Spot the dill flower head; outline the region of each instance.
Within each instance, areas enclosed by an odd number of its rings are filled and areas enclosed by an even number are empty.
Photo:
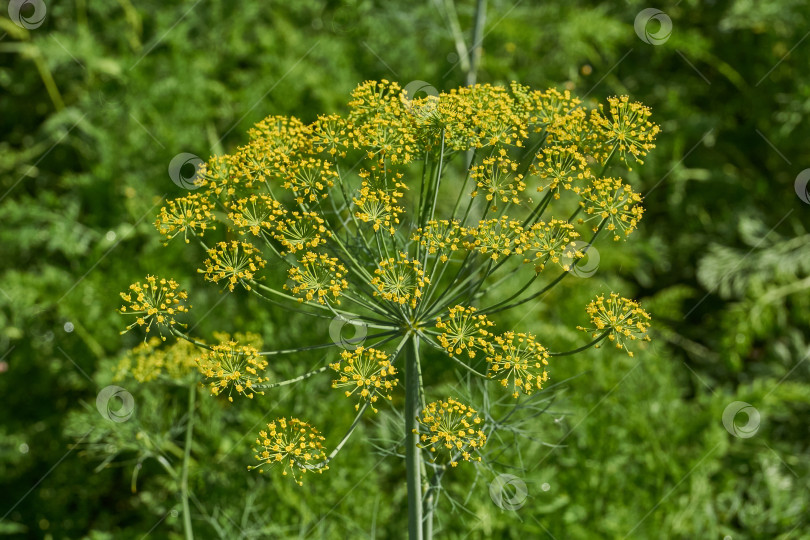
[[[427,404],[417,419],[420,448],[427,449],[432,455],[431,460],[435,462],[439,455],[448,455],[451,466],[456,467],[460,458],[465,461],[481,461],[481,456],[473,456],[486,442],[487,437],[481,428],[482,421],[474,409],[449,397],[446,401],[440,400]]]
[[[396,371],[387,353],[373,348],[365,348],[361,346],[352,351],[342,351],[340,361],[330,364],[330,368],[338,373],[338,378],[332,382],[332,388],[346,388],[345,393],[346,397],[356,396],[360,401],[370,402],[373,411],[377,413],[377,409],[372,405],[381,397],[388,400],[392,400],[391,391],[397,384]],[[355,410],[359,409],[359,403],[355,405]]]
[[[287,167],[287,172],[283,187],[291,191],[299,204],[306,202],[312,203],[327,197],[328,193],[327,189],[333,187],[337,174],[333,169],[333,165],[327,161],[310,157],[294,161]]]
[[[126,353],[119,362],[114,380],[121,381],[125,376],[130,375],[139,382],[147,382],[163,378],[172,381],[180,381],[187,378],[189,374],[195,372],[197,351],[194,345],[184,340],[179,340],[167,347],[160,347],[162,341],[155,336],[137,346]]]
[[[163,340],[162,329],[170,329],[179,323],[175,319],[175,314],[188,312],[191,306],[186,304],[188,297],[186,291],[178,290],[179,284],[173,280],[147,275],[144,282],[137,282],[130,285],[128,293],[121,292],[120,296],[125,303],[120,309],[120,313],[135,315],[137,319],[121,333],[125,333],[136,326],[145,327],[146,334],[157,329]]]
[[[562,119],[581,109],[582,101],[571,95],[570,91],[566,90],[561,92],[553,88],[543,91],[530,89],[529,87],[512,82],[510,87],[514,95],[518,109],[532,131],[539,132],[556,124]]]
[[[451,357],[455,355],[461,355],[465,350],[469,358],[475,358],[476,350],[480,348],[480,343],[491,333],[486,329],[495,325],[484,314],[477,314],[476,308],[459,305],[450,308],[446,318],[438,317],[435,325],[441,332],[438,337],[439,343],[448,353]]]
[[[212,212],[213,206],[207,199],[205,195],[200,193],[195,193],[187,196],[168,201],[166,206],[161,208],[160,212],[155,222],[155,226],[160,234],[166,237],[167,241],[172,239],[182,233],[186,243],[190,242],[189,235],[195,235],[204,236],[205,230],[217,228],[212,224],[214,220]]]
[[[229,212],[228,217],[241,234],[249,232],[255,236],[259,236],[263,233],[268,233],[274,229],[275,223],[287,213],[280,202],[267,195],[252,194],[246,197],[231,201],[228,205]]]
[[[588,215],[601,220],[606,220],[606,230],[614,232],[613,238],[616,242],[622,238],[617,232],[623,230],[625,237],[629,236],[636,227],[643,214],[643,208],[640,204],[641,198],[630,186],[615,178],[601,178],[593,181],[591,185],[582,190],[574,189],[583,199],[580,203]],[[594,226],[592,230],[597,231],[598,226]]]
[[[524,241],[523,228],[520,221],[509,219],[507,215],[500,218],[496,218],[480,221],[477,228],[465,228],[467,238],[464,243],[465,247],[487,256],[495,261],[502,257],[507,257],[514,253],[521,254],[524,250]]]
[[[464,235],[464,230],[460,225],[458,220],[432,220],[427,223],[425,227],[417,229],[412,238],[412,239],[420,244],[430,255],[437,256],[439,260],[443,263],[447,261],[453,253],[460,250],[461,242]]]
[[[546,369],[549,354],[545,348],[536,341],[535,337],[531,334],[508,331],[501,335],[495,337],[487,352],[488,372],[488,377],[500,379],[501,385],[511,390],[513,397],[517,398],[521,392],[527,395],[542,388],[542,384],[548,380],[548,373]]]
[[[322,254],[316,254],[308,251],[299,261],[298,265],[291,267],[288,271],[288,276],[294,284],[290,287],[285,284],[285,288],[290,288],[293,294],[299,297],[299,302],[315,300],[320,304],[325,304],[330,297],[335,303],[340,304],[339,296],[348,286],[348,282],[343,278],[347,271],[345,267],[339,263],[337,258]]]
[[[545,264],[549,261],[555,264],[560,264],[566,272],[571,269],[565,265],[565,259],[572,260],[576,256],[573,250],[577,246],[574,240],[580,235],[574,230],[574,226],[566,221],[551,219],[548,223],[540,221],[532,225],[524,234],[525,249],[526,255],[533,255],[534,259],[527,257],[524,262],[534,262],[536,271],[539,272],[545,268]]]
[[[407,254],[399,253],[397,258],[388,258],[378,262],[378,267],[374,272],[375,276],[370,283],[375,288],[374,295],[379,296],[388,301],[403,306],[407,305],[414,309],[423,294],[423,289],[431,282],[422,269],[420,261],[409,259]]]
[[[536,159],[530,167],[530,175],[539,178],[538,192],[551,191],[556,199],[560,198],[559,191],[560,186],[568,190],[572,189],[573,184],[581,185],[593,179],[593,174],[590,170],[583,154],[573,145],[543,147],[536,155]]]
[[[399,224],[399,215],[405,212],[403,208],[395,205],[396,199],[392,195],[381,189],[373,189],[364,183],[359,192],[359,197],[353,198],[353,202],[357,209],[354,215],[360,220],[366,223],[370,223],[375,231],[379,231],[381,227],[393,235],[396,231],[395,225]]]
[[[513,82],[509,87],[481,83],[417,98],[394,81],[365,81],[352,92],[347,113],[318,116],[311,124],[292,117],[268,116],[249,131],[249,141],[228,155],[214,157],[198,170],[200,191],[166,204],[155,223],[163,237],[193,239],[208,255],[199,273],[232,291],[240,284],[248,295],[296,313],[328,320],[332,336],[346,320],[362,331],[365,346],[343,351],[330,365],[266,385],[266,357],[331,347],[331,342],[259,352],[258,344],[226,337],[199,358],[197,367],[215,392],[246,396],[320,375],[331,366],[333,385],[352,399],[359,416],[336,450],[343,446],[368,406],[392,399],[398,385],[395,364],[400,353],[418,376],[406,380],[405,416],[409,425],[418,420],[419,444],[432,456],[445,452],[451,465],[472,457],[486,440],[478,414],[455,400],[437,401],[418,411],[424,392],[420,348],[429,346],[443,356],[424,371],[425,380],[458,367],[508,389],[515,397],[537,391],[548,378],[548,358],[582,350],[549,353],[531,334],[511,331],[495,334],[490,316],[516,308],[534,311],[532,302],[543,302],[547,291],[570,274],[571,264],[602,236],[627,237],[642,218],[641,197],[621,181],[612,156],[642,158],[651,148],[659,128],[649,121],[649,110],[624,98],[611,98],[605,108],[594,110],[567,91],[531,89]],[[259,440],[258,467],[282,461],[285,474],[326,468],[319,434],[304,422],[283,419],[269,425]],[[169,327],[172,333],[208,350],[208,346],[174,328],[174,313],[187,309],[174,283],[153,281],[124,296],[126,307],[146,329]],[[647,330],[643,311],[632,311],[632,318],[609,322],[613,299],[591,305],[595,329],[620,345]],[[137,368],[146,378],[163,369],[157,354]],[[540,275],[545,268],[557,270],[558,276]],[[366,328],[382,330],[366,336]]]
[[[552,123],[546,127],[547,135],[547,140],[550,145],[565,146],[573,146],[587,159],[591,159],[595,162],[603,165],[607,163],[613,147],[607,144],[604,134],[596,127],[586,109],[581,106],[570,110],[567,114],[556,117]]]
[[[491,211],[497,211],[497,202],[520,204],[519,193],[524,191],[526,187],[522,174],[517,173],[519,163],[509,158],[506,149],[502,148],[496,156],[492,156],[484,159],[482,164],[473,167],[469,173],[477,188],[469,195],[474,198],[482,191],[487,201],[492,202]]]
[[[253,387],[269,380],[260,373],[266,369],[268,364],[255,347],[248,345],[240,345],[235,341],[227,341],[214,346],[207,352],[197,359],[198,369],[203,376],[210,380],[209,384],[212,395],[219,395],[227,390],[228,400],[233,401],[232,394],[242,395],[250,399],[254,398],[254,392],[264,395],[264,391],[255,391]]]
[[[325,220],[314,211],[293,211],[283,218],[273,221],[272,226],[273,230],[272,235],[274,239],[280,243],[283,248],[280,254],[293,253],[307,249],[316,248],[326,243],[331,233],[325,228]]]
[[[329,115],[320,115],[312,127],[312,137],[311,144],[315,152],[322,152],[332,156],[345,157],[348,139],[347,134],[347,123],[345,119],[335,114]]]
[[[487,84],[479,84],[453,90],[440,95],[435,107],[435,112],[427,120],[428,130],[432,135],[431,146],[439,146],[443,143],[446,148],[457,150],[477,149],[499,145],[515,146],[520,147],[528,134],[526,125],[518,110],[514,99],[506,88]]]
[[[616,150],[624,162],[628,153],[638,162],[643,163],[640,158],[645,156],[651,149],[655,148],[653,142],[661,128],[649,120],[652,113],[649,108],[638,102],[630,102],[628,96],[608,97],[609,111],[606,115],[604,111],[604,106],[600,105],[599,111],[593,113],[593,123],[603,132],[608,145],[616,145]]]
[[[255,124],[254,128],[248,129],[248,135],[252,142],[257,144],[260,149],[267,155],[273,157],[288,158],[306,149],[306,136],[310,130],[299,118],[276,115],[271,115]]]
[[[291,475],[299,486],[304,484],[297,475],[313,471],[320,473],[329,467],[317,465],[326,459],[323,444],[325,438],[314,428],[307,423],[295,418],[280,418],[267,424],[267,429],[259,432],[259,436],[256,440],[257,447],[255,457],[260,463],[249,467],[250,470],[257,469],[263,473],[265,466],[281,465],[283,476]]]
[[[257,272],[266,265],[258,249],[251,244],[234,240],[230,242],[219,242],[212,248],[208,250],[208,258],[204,261],[205,270],[198,270],[205,274],[206,279],[216,283],[223,280],[229,290],[233,291],[237,283],[241,284],[246,290],[250,290],[251,286],[248,282],[253,280]]]
[[[649,314],[641,308],[637,302],[623,297],[616,293],[611,293],[607,298],[602,294],[589,303],[585,310],[590,317],[593,327],[589,328],[579,327],[579,329],[590,332],[594,338],[607,331],[609,340],[614,343],[617,348],[625,350],[630,357],[634,353],[627,348],[627,343],[638,340],[650,341],[648,334],[651,318]]]
[[[363,148],[369,158],[373,158],[399,165],[406,164],[413,160],[417,152],[414,120],[401,98],[402,89],[397,83],[384,80],[378,81],[367,81],[358,86],[352,93],[352,99],[349,103],[351,110],[348,116],[348,123],[350,127],[349,138],[354,148]]]

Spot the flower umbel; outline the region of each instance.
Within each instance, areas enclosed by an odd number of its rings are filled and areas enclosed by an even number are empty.
[[[297,265],[289,269],[289,278],[295,283],[291,288],[293,294],[300,297],[299,302],[315,300],[320,304],[324,304],[331,298],[335,303],[340,304],[339,298],[343,290],[347,288],[348,282],[343,278],[347,270],[339,263],[337,258],[331,257],[324,254],[316,254],[308,251]]]
[[[168,241],[182,233],[186,243],[190,242],[189,235],[196,235],[203,236],[206,230],[216,228],[212,225],[214,217],[211,211],[213,207],[209,201],[202,195],[197,192],[188,196],[168,201],[166,207],[162,208],[156,220],[155,225],[160,234],[164,235]]]
[[[233,401],[232,394],[242,395],[250,399],[254,398],[254,392],[263,395],[264,391],[255,391],[253,387],[268,380],[260,372],[266,369],[268,363],[259,353],[255,347],[247,345],[240,345],[234,341],[229,341],[213,346],[212,350],[202,355],[197,361],[199,372],[210,381],[210,390],[213,395],[219,395],[227,390],[229,402]]]
[[[652,110],[638,102],[630,102],[628,96],[608,97],[609,111],[606,115],[601,105],[599,112],[594,112],[593,123],[598,126],[606,136],[608,145],[616,145],[616,149],[622,159],[626,160],[628,152],[639,164],[644,162],[640,159],[656,146],[652,143],[661,129],[649,120]]]
[[[481,461],[481,456],[473,456],[486,442],[487,438],[480,425],[482,421],[474,409],[449,397],[446,401],[440,400],[427,404],[418,418],[420,447],[428,450],[432,455],[431,460],[435,462],[440,455],[447,455],[451,466],[456,467],[460,459],[466,461]]]
[[[375,276],[369,283],[376,288],[374,295],[378,295],[388,301],[401,306],[409,306],[416,309],[417,303],[422,296],[423,290],[429,281],[421,267],[421,263],[417,260],[411,260],[406,253],[399,253],[397,258],[392,257],[381,261],[374,272]]]
[[[506,86],[476,84],[442,93],[384,80],[363,82],[352,92],[347,114],[320,115],[310,124],[293,117],[269,116],[249,131],[249,141],[229,154],[215,157],[198,169],[200,191],[167,203],[155,221],[160,234],[169,239],[180,236],[200,249],[204,278],[233,292],[239,285],[245,292],[227,297],[233,303],[248,298],[281,307],[278,320],[306,330],[299,344],[287,345],[283,325],[271,334],[279,343],[267,350],[253,340],[214,336],[213,346],[180,330],[174,315],[187,311],[186,296],[173,281],[154,278],[132,286],[121,312],[137,317],[129,328],[163,329],[205,351],[197,360],[199,372],[214,394],[252,396],[307,379],[323,382],[331,367],[332,381],[355,405],[356,416],[328,458],[324,454],[321,434],[298,419],[277,419],[260,435],[256,469],[279,462],[285,475],[323,469],[363,422],[367,407],[390,406],[405,420],[406,459],[411,501],[437,500],[432,490],[442,488],[419,478],[422,470],[438,472],[463,460],[475,460],[488,435],[509,425],[483,420],[497,417],[496,408],[514,406],[513,422],[537,400],[481,399],[487,408],[481,415],[453,398],[424,405],[430,383],[447,383],[461,367],[473,402],[472,376],[515,397],[539,392],[549,378],[548,358],[576,354],[609,338],[622,349],[633,340],[648,339],[649,316],[633,302],[613,295],[596,299],[588,308],[596,340],[581,347],[562,352],[553,346],[557,333],[546,334],[551,353],[530,333],[508,328],[493,332],[502,315],[518,309],[540,317],[553,311],[537,307],[547,301],[564,302],[569,295],[546,294],[571,273],[573,263],[606,236],[626,239],[642,218],[641,198],[620,177],[628,155],[639,161],[652,147],[659,128],[649,121],[649,109],[624,97],[610,99],[605,107],[594,109],[567,91],[535,90],[516,83]],[[144,379],[163,375],[167,360],[158,354],[130,359],[127,369]],[[326,352],[319,367],[268,382],[268,358],[281,374],[307,364],[306,354]],[[348,321],[360,332],[349,351],[339,329]],[[446,460],[431,467],[418,461],[425,455]],[[242,312],[229,310],[231,323],[245,319]],[[312,336],[328,327],[330,340]],[[413,493],[428,484],[431,493]],[[398,382],[398,369],[409,376]]]
[[[571,224],[565,221],[553,219],[547,223],[541,221],[534,224],[524,235],[527,254],[534,254],[534,259],[526,258],[524,262],[534,262],[538,272],[544,269],[547,262],[561,265],[567,272],[570,268],[564,263],[565,259],[581,258],[581,254],[577,255],[574,249],[576,245],[574,241],[579,235]]]
[[[480,349],[485,342],[485,338],[490,335],[487,328],[495,325],[485,315],[477,314],[476,308],[457,305],[449,310],[447,317],[443,320],[440,316],[436,322],[436,328],[442,332],[438,337],[440,345],[447,351],[450,356],[459,355],[466,351],[468,358],[475,358],[477,349]]]
[[[591,319],[592,328],[578,327],[579,329],[590,332],[594,338],[607,331],[609,340],[614,343],[617,348],[625,350],[630,357],[634,353],[627,348],[628,343],[636,340],[649,341],[648,331],[650,327],[651,316],[640,307],[636,301],[622,297],[616,293],[611,293],[607,298],[602,294],[589,303],[585,310]]]
[[[197,349],[193,344],[183,340],[179,340],[166,347],[161,347],[162,341],[156,337],[154,337],[130,350],[121,360],[118,365],[115,380],[122,380],[126,375],[130,375],[140,382],[148,382],[158,379],[162,379],[177,383],[188,379],[189,375],[196,371],[196,363]]]
[[[297,475],[313,471],[320,473],[329,468],[325,465],[318,466],[326,457],[323,447],[324,437],[319,434],[318,430],[306,423],[296,418],[280,418],[267,424],[267,429],[260,431],[259,436],[256,440],[257,447],[255,457],[260,463],[249,468],[264,471],[263,467],[278,464],[282,465],[282,475],[286,476],[290,474],[299,486],[304,484]]]
[[[251,289],[249,282],[253,280],[257,272],[266,265],[258,250],[250,243],[234,241],[228,242],[220,242],[213,248],[208,250],[208,259],[204,262],[205,270],[198,270],[205,274],[205,278],[215,283],[225,281],[227,287],[230,291],[234,290],[236,284],[240,283],[247,291]]]
[[[356,396],[361,402],[369,402],[373,411],[377,413],[377,409],[372,405],[380,398],[391,400],[391,391],[397,385],[396,370],[392,364],[388,354],[376,349],[359,346],[353,351],[343,351],[339,362],[331,363],[330,368],[338,373],[338,378],[331,383],[333,388],[346,388],[345,393],[346,397]],[[359,403],[355,405],[356,411],[360,407]]]
[[[546,369],[549,354],[545,348],[537,342],[533,334],[519,333],[509,331],[495,337],[487,353],[487,360],[489,368],[488,377],[499,379],[502,386],[511,390],[513,397],[517,398],[521,392],[528,395],[542,388],[542,384],[548,380],[548,373]]]
[[[621,238],[617,231],[623,231],[625,236],[629,236],[636,227],[643,214],[643,209],[640,204],[641,198],[630,186],[615,178],[601,178],[595,180],[590,186],[582,190],[575,189],[583,199],[580,203],[588,215],[601,220],[601,222],[606,223],[606,229],[614,233],[613,239],[618,242]],[[594,231],[598,230],[598,225],[594,227]]]
[[[191,306],[186,304],[188,296],[186,291],[178,290],[179,284],[173,280],[147,275],[144,282],[137,282],[129,285],[129,292],[119,294],[125,303],[120,309],[120,313],[136,315],[136,320],[125,329],[122,334],[137,326],[145,327],[146,334],[157,329],[163,340],[162,329],[170,329],[179,324],[175,319],[175,314],[188,312]]]

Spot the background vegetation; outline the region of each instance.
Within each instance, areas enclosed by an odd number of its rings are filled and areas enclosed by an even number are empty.
[[[498,458],[500,468],[525,480],[529,497],[519,510],[503,511],[489,498],[489,476],[458,467],[440,506],[438,538],[809,538],[808,441],[810,325],[810,206],[797,196],[793,181],[810,163],[810,77],[805,59],[810,55],[810,13],[804,0],[679,1],[657,6],[673,20],[672,36],[659,46],[643,42],[633,29],[633,20],[646,3],[489,1],[478,81],[564,87],[592,101],[623,92],[651,106],[664,131],[653,154],[629,178],[646,196],[642,227],[620,251],[603,252],[598,274],[563,288],[566,310],[609,288],[640,299],[656,321],[653,344],[633,359],[605,348],[554,362],[546,414],[535,418],[531,438]],[[19,537],[104,538],[180,537],[182,528],[176,478],[168,472],[179,463],[187,390],[162,383],[121,382],[136,398],[136,414],[126,423],[110,424],[94,408],[98,390],[110,384],[120,357],[141,338],[119,335],[118,292],[148,272],[179,278],[194,297],[199,332],[252,330],[275,348],[313,338],[285,314],[204,288],[185,249],[162,246],[151,224],[162,199],[182,192],[166,175],[170,159],[182,151],[206,157],[246,142],[245,130],[268,114],[292,114],[311,122],[319,112],[342,111],[351,88],[364,79],[423,80],[443,91],[467,81],[456,38],[470,42],[475,1],[226,2],[221,0],[85,2],[48,2],[44,24],[29,31],[0,18],[0,357],[0,533]],[[232,407],[213,399],[201,399],[191,475],[193,521],[199,537],[403,538],[405,491],[400,460],[377,454],[373,441],[388,438],[391,421],[367,424],[325,475],[312,478],[301,488],[276,477],[246,472],[256,425],[269,414],[302,412],[330,438],[349,422],[352,410],[322,381],[311,380],[293,390]],[[523,327],[573,344],[584,313],[554,309],[553,303],[524,313]],[[751,438],[734,437],[723,427],[722,413],[732,401],[750,402],[761,414],[759,429]]]

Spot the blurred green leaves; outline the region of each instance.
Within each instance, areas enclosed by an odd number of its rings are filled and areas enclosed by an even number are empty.
[[[468,495],[469,477],[447,487],[480,521],[443,498],[436,533],[447,538],[594,537],[806,538],[807,415],[810,401],[807,205],[795,196],[793,181],[806,164],[810,99],[808,12],[802,0],[702,2],[691,0],[660,8],[673,20],[673,36],[659,47],[643,43],[633,31],[634,18],[647,3],[535,2],[490,1],[478,81],[562,86],[595,99],[624,92],[650,105],[664,129],[657,151],[628,178],[646,194],[644,219],[627,246],[637,252],[619,260],[604,252],[595,280],[640,299],[658,326],[658,340],[632,360],[606,349],[551,365],[554,405],[537,419],[536,443],[500,457],[504,470],[525,478],[529,500],[517,513],[502,512],[488,497],[489,476],[482,474]],[[166,173],[171,157],[186,151],[204,158],[246,141],[246,128],[268,114],[295,114],[309,122],[317,111],[339,110],[351,88],[364,79],[423,80],[442,90],[463,82],[445,2],[292,2],[157,1],[77,2],[48,2],[44,25],[27,31],[0,17],[0,216],[0,389],[5,405],[0,412],[0,516],[0,534],[100,538],[176,535],[182,528],[175,480],[156,456],[175,466],[182,435],[184,392],[157,384],[120,383],[136,397],[136,417],[114,426],[94,409],[95,395],[107,384],[121,353],[140,338],[120,335],[117,292],[149,270],[171,276],[194,264],[181,249],[162,247],[150,227],[160,201],[179,192]],[[314,417],[345,425],[352,414],[332,405],[333,394],[324,381],[310,380],[301,393],[283,394],[238,410],[199,396],[200,437],[192,451],[193,516],[204,537],[399,537],[404,499],[400,473],[371,446],[355,445],[333,469],[301,490],[276,479],[246,473],[251,437],[242,437],[268,414],[306,408]],[[203,335],[215,328],[205,312],[283,344],[312,337],[287,314],[252,310],[241,302],[202,291],[190,280]],[[553,300],[524,320],[561,349],[579,338],[557,328],[584,323],[584,313],[555,311]],[[736,439],[722,427],[722,411],[734,400],[749,402],[761,412],[761,427],[752,439]],[[475,2],[451,2],[468,42]],[[371,439],[387,439],[390,430],[383,423],[364,427]]]

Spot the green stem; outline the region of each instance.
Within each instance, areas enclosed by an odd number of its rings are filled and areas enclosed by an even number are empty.
[[[191,522],[191,518],[189,504],[188,473],[193,434],[194,419],[194,415],[196,403],[196,380],[190,385],[188,401],[188,418],[186,430],[184,453],[181,476],[181,494],[183,510],[183,521],[186,540],[193,540],[194,536]]]
[[[408,340],[407,349],[405,422],[406,420],[406,464],[408,503],[408,522],[409,540],[423,540],[422,517],[422,494],[420,460],[420,450],[417,446],[418,436],[415,432],[417,427],[417,417],[419,410],[419,340],[418,336],[413,336]]]
[[[444,471],[442,470],[435,470],[431,478],[425,503],[425,510],[426,514],[425,519],[425,540],[432,540],[433,536],[433,518],[438,502],[438,491],[441,481],[441,477]]]
[[[466,85],[471,86],[476,83],[477,73],[480,63],[482,51],[482,44],[484,37],[484,30],[486,18],[486,11],[487,4],[486,0],[478,0],[475,15],[475,21],[472,34],[472,45],[470,49],[470,69],[466,75]]]
[[[588,349],[597,344],[601,341],[608,337],[613,330],[614,329],[610,328],[587,344],[575,349],[563,352],[553,352],[549,353],[549,356],[558,357],[562,356],[566,356],[578,353]],[[624,320],[628,317],[626,317],[621,320]]]

